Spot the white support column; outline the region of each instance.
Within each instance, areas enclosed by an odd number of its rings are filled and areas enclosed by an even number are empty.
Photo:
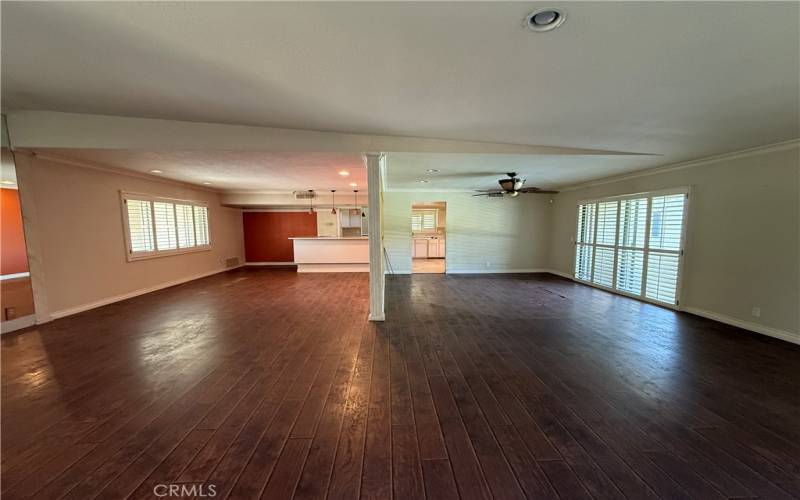
[[[384,309],[384,288],[385,282],[383,256],[382,221],[382,173],[381,164],[384,155],[369,153],[364,155],[364,158],[368,176],[368,198],[369,202],[368,217],[369,247],[370,289],[370,304],[369,321],[381,321],[385,320]]]

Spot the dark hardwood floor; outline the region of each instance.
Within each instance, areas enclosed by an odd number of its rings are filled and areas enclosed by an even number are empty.
[[[427,498],[796,498],[800,497],[800,347],[545,275],[420,275],[387,277],[387,322],[367,323],[368,278],[366,274],[298,274],[288,270],[240,269],[108,306],[2,338],[2,498],[159,498],[169,485],[182,485],[185,496],[224,498]]]

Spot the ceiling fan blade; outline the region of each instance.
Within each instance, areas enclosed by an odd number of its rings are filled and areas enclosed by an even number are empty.
[[[558,192],[559,191],[549,190],[543,190],[535,187],[532,187],[528,188],[524,188],[519,190],[519,192],[523,193],[532,194],[557,194]]]

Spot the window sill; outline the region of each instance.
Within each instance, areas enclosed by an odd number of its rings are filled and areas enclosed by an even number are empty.
[[[206,245],[202,246],[174,250],[135,254],[127,254],[127,261],[130,262],[153,259],[157,258],[182,255],[187,254],[209,251],[211,250],[211,245]]]

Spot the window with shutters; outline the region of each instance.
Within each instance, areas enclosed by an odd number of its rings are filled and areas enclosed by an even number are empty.
[[[412,210],[412,216],[411,220],[412,232],[436,232],[437,224],[438,211],[434,209],[427,210],[423,209],[418,210]]]
[[[129,261],[141,259],[210,249],[208,218],[208,206],[203,202],[166,199],[147,195],[128,193],[121,193],[127,256]]]
[[[574,278],[600,287],[658,303],[674,306],[678,306],[680,278],[687,210],[688,188],[623,196],[583,202],[578,205]]]

